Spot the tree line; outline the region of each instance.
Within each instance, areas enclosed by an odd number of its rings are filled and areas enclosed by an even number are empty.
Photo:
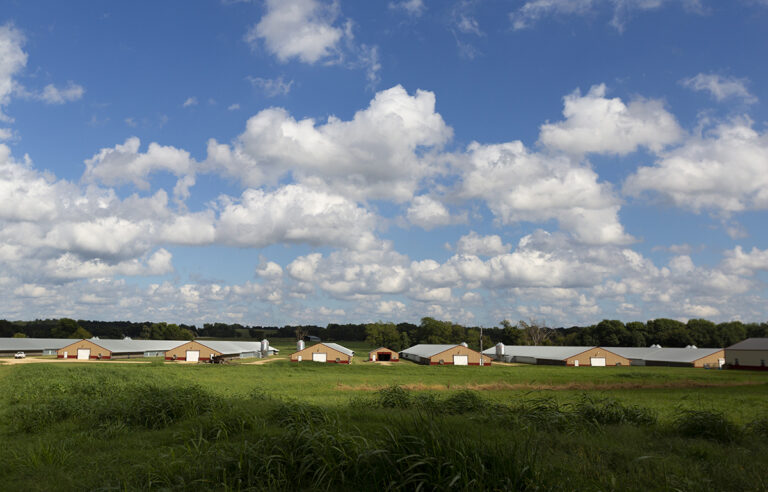
[[[479,349],[481,328],[426,317],[421,319],[419,324],[386,322],[317,325],[253,326],[222,323],[206,323],[200,327],[184,324],[149,322],[75,320],[67,318],[26,321],[0,320],[0,337],[71,338],[89,338],[93,336],[116,339],[124,338],[189,340],[200,337],[213,338],[278,338],[307,339],[314,336],[324,341],[364,341],[372,345],[388,347],[395,350],[401,350],[417,343],[450,344],[465,342],[472,348]],[[660,318],[644,322],[636,321],[625,323],[619,320],[605,320],[593,325],[554,328],[539,320],[501,321],[498,326],[482,328],[482,346],[487,349],[499,342],[509,345],[550,345],[647,347],[655,343],[664,347],[684,347],[690,345],[701,347],[726,347],[749,337],[768,337],[768,323],[744,323],[737,321],[718,323],[703,319],[693,319],[684,323],[673,319]]]

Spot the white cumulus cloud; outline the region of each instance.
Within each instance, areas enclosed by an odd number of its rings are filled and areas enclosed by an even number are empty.
[[[258,23],[250,29],[246,36],[246,41],[253,44],[260,40],[264,43],[268,51],[284,62],[292,58],[297,58],[304,63],[313,63],[333,57],[338,49],[338,45],[344,34],[343,27],[333,26],[339,15],[337,4],[324,4],[317,0],[266,0],[266,13]]]
[[[421,179],[435,172],[430,161],[422,157],[424,151],[439,147],[451,138],[452,132],[435,109],[435,97],[433,93],[419,90],[412,97],[400,85],[376,94],[369,107],[356,113],[352,120],[346,121],[331,116],[323,125],[312,119],[295,120],[285,109],[275,108],[263,110],[248,120],[245,132],[238,137],[232,146],[211,140],[208,145],[208,165],[240,179],[246,186],[258,186],[275,182],[281,177],[290,173],[296,182],[331,190],[358,200],[377,199],[392,199],[399,202],[411,199]]]
[[[591,87],[588,93],[582,96],[578,89],[565,97],[563,114],[566,119],[561,122],[541,125],[540,142],[548,147],[574,154],[596,153],[624,155],[634,151],[642,146],[654,151],[658,151],[680,139],[683,133],[672,114],[666,111],[661,101],[641,99],[636,99],[626,104],[619,98],[606,98],[606,85],[600,84]]]
[[[697,212],[706,210],[723,215],[746,210],[763,210],[768,208],[768,174],[765,169],[768,158],[768,132],[758,133],[748,119],[738,119],[731,122],[721,124],[706,134],[692,136],[679,147],[662,154],[655,165],[641,167],[625,181],[624,191],[631,195],[639,195],[645,192],[653,192],[677,206]]]

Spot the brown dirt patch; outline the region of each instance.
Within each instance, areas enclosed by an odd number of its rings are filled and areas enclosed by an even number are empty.
[[[672,389],[722,387],[745,386],[763,384],[757,381],[729,382],[703,382],[686,380],[661,383],[641,383],[637,382],[615,383],[574,383],[558,384],[513,383],[501,382],[478,384],[453,385],[413,383],[400,385],[404,389],[420,391],[425,390],[435,390],[439,391],[450,390],[500,391],[511,390],[606,390],[629,389]],[[338,384],[335,389],[345,391],[377,391],[387,386],[380,385],[352,385]]]
[[[261,359],[256,361],[244,363],[240,364],[242,365],[261,365],[269,363],[278,360],[284,360],[284,358],[268,358],[266,359]]]

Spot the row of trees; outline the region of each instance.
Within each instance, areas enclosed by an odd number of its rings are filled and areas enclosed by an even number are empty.
[[[0,321],[0,337],[23,336],[42,338],[87,338],[94,336],[105,338],[176,339],[188,340],[198,337],[229,338],[246,337],[256,339],[268,337],[302,339],[312,335],[326,341],[366,341],[371,344],[399,350],[418,343],[456,343],[467,342],[472,348],[480,348],[480,328],[424,317],[419,324],[383,322],[363,324],[330,324],[325,327],[316,325],[248,326],[238,324],[206,323],[200,329],[193,325],[166,323],[115,321],[111,322],[76,320],[65,318],[28,321]],[[737,321],[717,323],[702,319],[693,319],[685,323],[675,320],[662,318],[641,322],[624,323],[618,320],[604,320],[597,324],[583,327],[551,328],[545,322],[534,320],[511,322],[505,319],[497,326],[483,329],[483,347],[487,348],[499,342],[510,345],[643,346],[658,344],[667,347],[683,347],[689,345],[704,347],[726,347],[749,337],[768,337],[768,323],[744,323]]]

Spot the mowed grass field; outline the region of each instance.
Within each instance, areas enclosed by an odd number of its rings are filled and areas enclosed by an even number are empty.
[[[562,367],[495,364],[489,367],[421,366],[405,361],[385,365],[365,362],[369,346],[345,343],[358,354],[351,365],[288,362],[293,345],[272,343],[282,349],[277,360],[255,364],[248,359],[225,365],[150,363],[69,362],[12,365],[0,364],[0,463],[0,479],[7,487],[28,490],[141,490],[145,489],[290,490],[310,489],[469,490],[767,490],[768,482],[768,373],[653,367]]]

